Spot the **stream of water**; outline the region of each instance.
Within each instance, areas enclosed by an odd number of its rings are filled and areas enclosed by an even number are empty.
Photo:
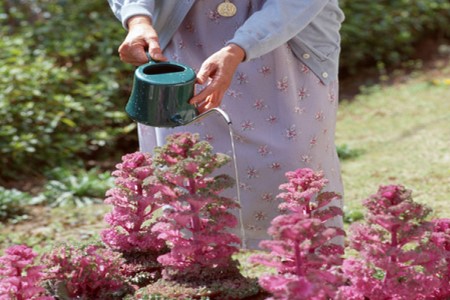
[[[242,241],[242,248],[245,249],[247,248],[246,243],[246,238],[245,229],[243,221],[242,208],[240,193],[240,184],[238,171],[236,153],[233,131],[231,126],[231,122],[228,123],[229,132],[231,143],[233,160],[234,164],[235,176],[236,186],[237,196],[237,200],[241,208],[239,210],[239,220],[241,233]]]
[[[240,191],[240,183],[237,164],[236,152],[232,127],[232,122],[227,113],[219,108],[214,108],[200,115],[196,119],[203,118],[211,113],[217,113],[223,117],[228,125],[228,127],[231,143],[233,160],[234,166],[236,186],[237,196],[237,201],[240,207],[239,212],[239,221],[241,234],[242,246],[243,249],[247,249],[247,244],[244,224],[243,221],[242,207]]]

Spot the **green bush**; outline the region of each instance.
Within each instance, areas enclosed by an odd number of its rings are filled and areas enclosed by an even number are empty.
[[[45,184],[43,192],[32,199],[32,204],[45,204],[52,207],[65,206],[75,206],[80,207],[86,205],[103,202],[107,190],[113,187],[113,177],[111,177],[109,172],[101,172],[95,168],[87,171],[83,169],[56,168],[46,174],[49,181]]]
[[[115,147],[117,139],[134,129],[134,125],[125,114],[123,109],[128,93],[131,73],[116,55],[116,49],[120,40],[117,34],[123,35],[123,31],[112,15],[106,2],[102,1],[21,1],[9,8],[7,18],[0,19],[4,23],[0,30],[3,37],[0,41],[0,92],[0,162],[2,166],[0,177],[15,177],[24,173],[37,172],[42,173],[42,168],[48,168],[79,159],[79,155],[89,156]],[[28,3],[40,7],[32,10],[18,9]]]
[[[362,156],[363,151],[359,149],[355,149],[351,148],[346,144],[341,144],[343,145],[337,145],[336,148],[338,156],[341,160],[347,160],[359,157],[361,154]]]
[[[364,0],[341,0],[340,4],[346,15],[346,19],[341,30],[342,42],[341,69],[346,72],[354,73],[360,67],[373,68],[374,66],[385,67],[398,66],[414,57],[417,45],[427,37],[432,39],[450,37],[450,2],[446,0],[382,0],[378,1]]]
[[[15,189],[6,189],[0,186],[0,222],[4,222],[10,220],[19,220],[26,217],[26,214],[24,208],[30,201],[31,197],[28,193],[22,192]]]

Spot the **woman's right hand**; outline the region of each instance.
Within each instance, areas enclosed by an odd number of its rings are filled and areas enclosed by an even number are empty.
[[[150,18],[143,16],[136,16],[129,19],[127,23],[128,27],[128,33],[125,39],[119,48],[120,59],[125,62],[138,66],[148,62],[148,58],[146,54],[147,49],[152,59],[159,61],[167,61],[167,58],[162,53],[159,43],[158,36],[152,25]]]

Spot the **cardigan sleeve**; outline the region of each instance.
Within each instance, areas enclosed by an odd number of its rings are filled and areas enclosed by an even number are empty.
[[[249,18],[236,32],[234,36],[228,43],[233,43],[238,45],[244,49],[246,53],[246,61],[256,58],[269,52],[280,46],[290,40],[306,27],[321,11],[330,0],[267,0],[259,11],[252,14]]]
[[[155,0],[107,0],[116,18],[120,20],[124,28],[128,30],[127,23],[128,19],[132,17],[137,15],[146,16],[152,19],[155,6]]]

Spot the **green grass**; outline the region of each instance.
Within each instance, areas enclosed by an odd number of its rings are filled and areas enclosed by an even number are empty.
[[[342,161],[342,171],[345,190],[345,202],[349,211],[361,210],[362,200],[375,193],[380,185],[401,184],[413,191],[413,198],[418,202],[426,204],[433,209],[434,217],[450,217],[450,207],[447,203],[450,199],[450,79],[450,69],[442,69],[437,77],[432,78],[427,74],[422,74],[403,83],[386,86],[379,85],[367,89],[350,101],[342,101],[338,115],[337,133],[336,138],[338,145],[344,144],[350,149],[358,150],[358,156]]]

